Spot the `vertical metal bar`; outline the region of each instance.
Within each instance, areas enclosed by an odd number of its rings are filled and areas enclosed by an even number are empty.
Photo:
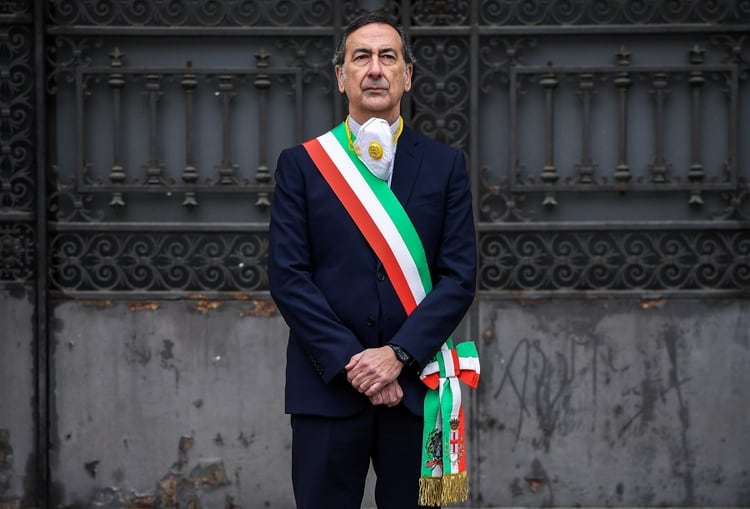
[[[83,185],[85,181],[85,162],[84,149],[85,147],[83,134],[85,118],[84,116],[85,112],[86,85],[84,80],[82,67],[78,66],[75,72],[75,80],[76,86],[75,95],[76,99],[75,108],[76,115],[75,122],[76,131],[75,136],[75,163],[76,181],[78,185]]]
[[[628,91],[632,83],[632,79],[628,71],[624,71],[617,74],[614,80],[618,96],[618,113],[617,136],[617,164],[615,169],[614,178],[617,183],[625,185],[631,178],[631,174],[627,160],[628,136]],[[617,54],[618,66],[626,66],[630,64],[630,55],[623,46]]]
[[[183,171],[182,179],[185,184],[190,185],[194,184],[199,180],[194,158],[194,125],[193,112],[194,92],[197,86],[197,82],[196,75],[190,72],[186,72],[183,76],[181,83],[184,92],[185,110],[185,167]],[[198,205],[195,192],[189,191],[185,193],[182,205],[186,207],[194,207]],[[188,71],[192,66],[192,62],[188,61],[187,65]]]
[[[414,48],[414,42],[411,36],[412,23],[411,22],[411,13],[412,9],[410,0],[404,0],[400,2],[401,16],[401,24],[407,35],[411,47]],[[413,117],[413,104],[410,93],[405,93],[402,99],[402,105],[401,112],[406,124],[411,125]]]
[[[652,93],[654,94],[655,108],[655,114],[654,121],[655,125],[654,134],[654,150],[655,154],[651,168],[651,181],[655,183],[667,183],[666,174],[667,167],[664,152],[664,107],[667,81],[667,77],[666,73],[655,73],[652,79]]]
[[[230,156],[230,128],[229,124],[230,110],[230,102],[234,91],[233,77],[229,75],[221,75],[219,78],[219,87],[217,93],[220,97],[222,109],[222,157],[219,170],[219,183],[225,185],[231,185],[233,182],[233,167]]]
[[[509,181],[520,183],[520,164],[518,152],[518,120],[517,105],[518,97],[517,90],[520,85],[518,75],[512,60],[509,64],[509,115],[508,138],[508,146],[509,154],[508,169],[514,173],[509,176]]]
[[[469,92],[469,172],[471,187],[474,190],[475,196],[478,196],[479,186],[479,87],[471,86]],[[479,83],[479,50],[480,44],[478,26],[478,6],[476,1],[470,4],[470,38],[469,43],[470,53],[470,78],[469,83]],[[474,199],[474,214],[475,222],[479,220],[478,205],[478,200]]]
[[[703,200],[701,195],[700,184],[704,178],[704,170],[701,161],[701,144],[702,140],[701,135],[701,127],[702,123],[701,112],[701,94],[705,79],[702,72],[697,68],[691,72],[688,81],[691,88],[691,162],[688,174],[688,179],[694,185],[688,203],[691,205],[703,205]],[[691,65],[700,66],[703,62],[703,50],[696,46],[690,52]]]
[[[145,88],[148,101],[148,108],[149,122],[148,126],[149,136],[149,159],[146,172],[147,174],[147,179],[146,183],[152,185],[158,185],[162,183],[161,170],[161,163],[159,159],[158,146],[158,117],[157,104],[161,94],[160,85],[161,76],[156,74],[148,74],[146,78]]]
[[[332,51],[335,51],[338,44],[343,34],[343,27],[344,21],[342,15],[343,9],[342,0],[334,0],[333,5],[333,22],[334,26],[332,42]],[[338,91],[337,83],[334,76],[333,85],[333,123],[336,124],[342,120],[345,115],[344,106],[345,102],[342,96]],[[301,107],[301,101],[297,105]],[[301,136],[297,139],[301,142]]]
[[[301,142],[304,134],[304,122],[303,81],[303,74],[301,69],[297,69],[295,73],[295,130],[295,141]]]
[[[254,81],[254,85],[257,91],[258,109],[258,165],[256,171],[256,180],[261,186],[265,186],[270,183],[271,178],[268,166],[267,156],[268,148],[268,90],[270,86],[270,79],[268,74],[263,72],[258,72]],[[263,48],[260,53],[256,54],[256,68],[260,71],[268,68],[269,64],[269,55]],[[259,191],[256,200],[256,206],[262,209],[266,209],[270,205],[269,192]]]
[[[401,21],[402,26],[407,30],[411,28],[411,10],[412,12],[411,0],[402,0],[400,1],[394,1],[395,4],[400,5]]]
[[[36,478],[33,483],[36,489],[36,499],[33,503],[40,508],[50,508],[50,486],[51,482],[50,463],[50,403],[49,399],[50,389],[50,352],[48,294],[48,235],[46,207],[47,201],[47,178],[46,171],[47,149],[47,108],[45,86],[46,80],[45,57],[45,2],[34,2],[34,57],[35,77],[36,191],[35,217],[36,237],[36,295],[35,382],[34,395],[35,401],[34,410],[36,462]]]
[[[735,68],[729,77],[729,147],[728,146],[729,154],[726,170],[730,177],[730,181],[738,185],[738,166],[739,150],[738,139],[739,135],[738,131],[739,127],[739,82],[739,62],[735,62]]]
[[[578,182],[587,184],[593,182],[593,165],[590,148],[591,144],[591,113],[590,109],[591,103],[593,84],[593,75],[589,73],[584,73],[579,76],[579,93],[582,104],[582,121],[581,138],[582,142],[581,155],[581,159],[578,168]]]
[[[479,86],[471,86],[469,92],[469,131],[470,135],[469,146],[469,174],[471,187],[474,193],[473,208],[475,225],[479,220],[479,202],[478,198],[480,194],[479,163],[479,138],[480,134],[479,109]],[[481,500],[481,480],[479,464],[480,450],[479,440],[481,431],[479,426],[480,402],[477,391],[473,389],[470,393],[472,413],[469,418],[468,425],[472,437],[469,461],[469,481],[472,488],[469,492],[471,506],[479,507]],[[474,84],[479,83],[479,69],[480,41],[478,28],[479,24],[479,2],[470,2],[470,54],[470,83]],[[470,338],[479,338],[479,307],[475,305],[469,309],[468,319],[469,328],[468,332]]]
[[[124,76],[118,72],[111,72],[108,82],[112,92],[112,145],[113,160],[109,180],[116,185],[123,184],[126,178],[124,171],[122,156],[121,102],[122,98],[121,91],[124,85]],[[84,145],[83,112],[85,94],[81,93],[78,98],[80,111],[80,126],[77,134],[81,153],[79,158],[82,166],[84,161],[83,150]],[[122,65],[122,54],[116,47],[114,52],[110,54],[111,60],[110,66],[115,70],[119,69]],[[122,193],[114,192],[109,205],[121,207],[125,205]],[[85,82],[81,84],[82,88],[86,86]]]
[[[545,98],[545,160],[542,172],[541,180],[550,188],[559,178],[554,162],[554,91],[558,84],[558,79],[554,73],[550,72],[542,76],[540,83],[543,89]],[[545,206],[557,206],[554,190],[550,190],[545,191],[545,197],[542,203]]]

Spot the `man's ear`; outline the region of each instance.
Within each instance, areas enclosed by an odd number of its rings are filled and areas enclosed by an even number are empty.
[[[343,69],[341,65],[336,65],[335,68],[335,72],[337,80],[338,88],[341,94],[345,92],[344,83],[344,73]]]
[[[405,74],[404,89],[406,92],[410,91],[412,84],[413,64],[409,63],[410,64],[406,64],[405,70]]]

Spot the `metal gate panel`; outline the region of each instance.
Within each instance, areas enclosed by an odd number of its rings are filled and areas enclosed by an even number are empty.
[[[738,142],[749,121],[742,109],[748,74],[744,30],[748,15],[745,3],[699,4],[587,2],[553,3],[507,2],[380,3],[399,17],[411,35],[418,64],[412,92],[406,97],[404,115],[415,128],[467,152],[477,205],[482,265],[481,290],[495,294],[591,292],[746,292],[750,275],[747,263],[747,146]],[[348,17],[373,5],[348,2],[273,3],[236,1],[223,4],[119,4],[95,9],[85,3],[50,3],[48,7],[50,45],[48,91],[53,100],[51,133],[55,187],[51,203],[53,293],[62,295],[221,292],[265,289],[263,232],[273,188],[271,172],[279,149],[327,129],[343,112],[329,63],[334,40]],[[209,256],[188,231],[196,227],[216,252]],[[105,230],[110,240],[80,234],[82,223],[87,231]],[[235,237],[232,231],[255,231],[254,235]]]

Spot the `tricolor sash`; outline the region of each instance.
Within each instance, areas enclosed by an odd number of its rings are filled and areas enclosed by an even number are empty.
[[[381,261],[407,314],[411,314],[433,287],[423,245],[408,215],[386,182],[375,177],[349,148],[345,122],[330,131],[302,144],[315,164]],[[424,402],[424,425],[421,476],[419,486],[419,505],[433,506],[461,502],[468,498],[464,417],[461,401],[460,379],[475,389],[478,383],[480,369],[476,347],[473,342],[462,342],[455,346],[449,336],[441,349],[422,371],[419,378],[429,387]]]

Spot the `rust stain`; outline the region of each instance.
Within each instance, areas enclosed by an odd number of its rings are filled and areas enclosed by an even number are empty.
[[[485,344],[489,344],[491,342],[495,339],[495,335],[493,330],[489,328],[482,333],[482,338]]]
[[[193,437],[187,436],[182,436],[180,439],[179,444],[179,448],[180,452],[186,452],[192,448],[194,444],[194,440]]]
[[[542,304],[543,301],[540,299],[520,299],[520,304],[527,307],[533,307]]]
[[[141,302],[129,302],[128,307],[130,311],[154,311],[160,308],[159,303],[152,301],[145,301]]]
[[[112,307],[112,301],[107,299],[105,300],[88,300],[82,301],[83,305],[88,307],[92,307],[105,308]]]
[[[517,290],[512,292],[512,293],[518,300],[521,305],[530,307],[538,305],[543,303],[543,299],[524,298],[524,290]]]
[[[128,509],[153,509],[155,502],[155,496],[137,496],[134,498],[130,499]]]
[[[225,470],[223,464],[220,462],[213,463],[196,467],[191,473],[190,477],[190,481],[206,486],[220,486],[228,484]]]
[[[654,308],[659,309],[663,307],[666,303],[666,299],[638,299],[638,304],[642,309],[646,310]]]
[[[219,308],[222,304],[222,302],[214,300],[213,301],[205,300],[199,300],[195,305],[195,309],[201,312],[206,312],[210,310]]]
[[[269,317],[277,315],[278,311],[275,305],[272,301],[260,300],[256,300],[252,302],[253,307],[251,309],[240,311],[240,318],[251,317]]]
[[[247,301],[251,299],[251,295],[249,293],[241,292],[229,292],[229,295],[231,295],[233,299],[241,301]]]
[[[162,494],[161,507],[172,507],[176,506],[177,500],[177,487],[182,476],[170,474],[161,479],[160,483]]]
[[[542,487],[546,484],[546,480],[545,479],[537,478],[527,478],[526,481],[532,493],[536,493],[537,490]]]

